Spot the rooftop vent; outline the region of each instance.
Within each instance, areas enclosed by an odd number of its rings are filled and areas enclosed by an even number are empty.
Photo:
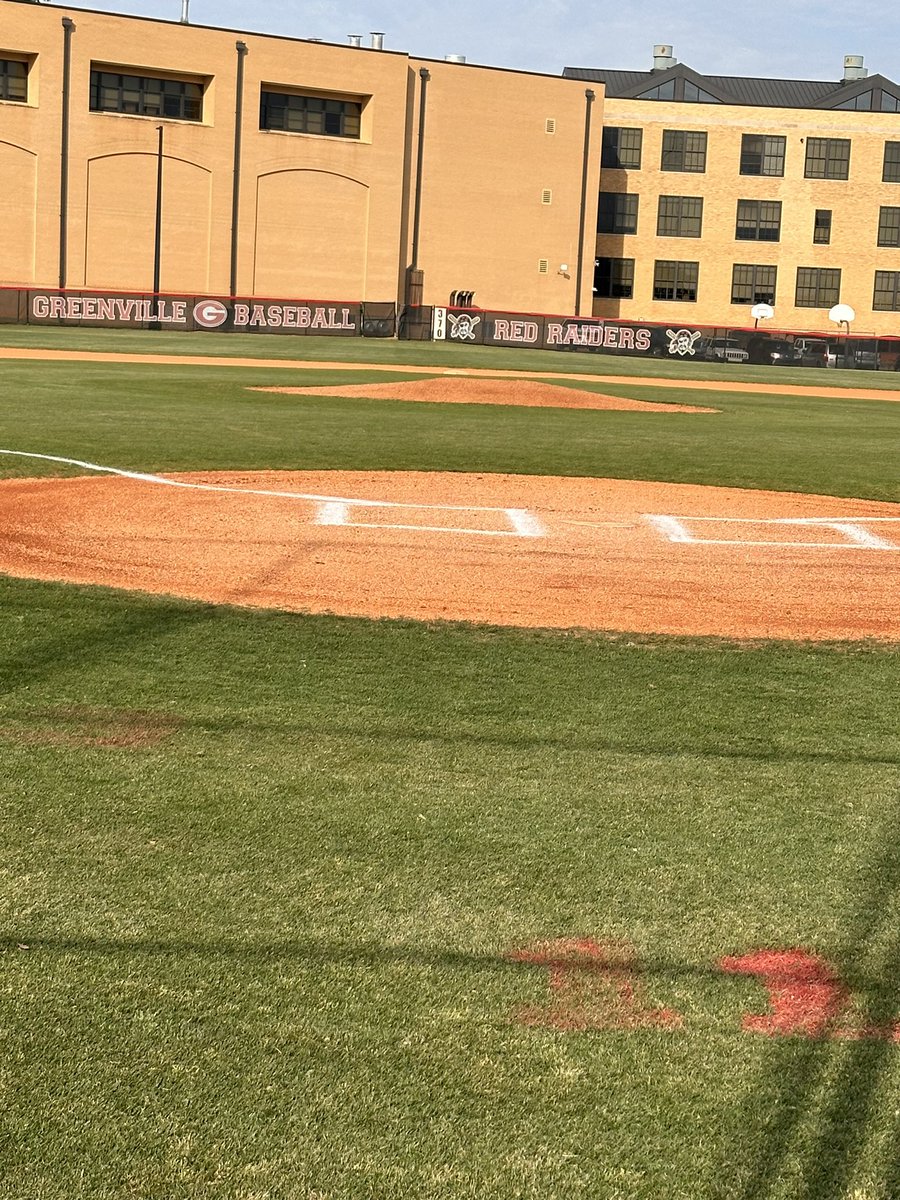
[[[384,32],[371,32],[370,36],[371,38],[371,47],[376,50],[383,50]]]
[[[348,35],[348,41],[350,46],[358,48],[361,47],[362,41],[362,35],[355,34],[351,35]]]
[[[860,55],[845,55],[843,59],[843,77],[842,82],[847,83],[867,78],[868,70],[864,67],[864,58]]]
[[[180,20],[183,24],[189,24],[189,0],[182,0],[182,12]]]
[[[673,46],[664,44],[658,44],[653,47],[653,71],[662,71],[667,70],[676,64],[676,60],[673,55]]]
[[[455,54],[450,55],[445,55],[445,61],[447,62],[465,64],[466,62],[466,56]]]

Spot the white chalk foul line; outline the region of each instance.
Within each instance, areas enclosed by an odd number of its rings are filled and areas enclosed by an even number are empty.
[[[301,500],[320,504],[318,524],[346,524],[345,520],[321,519],[321,512],[335,514],[339,508],[345,513],[350,506],[378,508],[463,512],[479,512],[502,513],[509,519],[513,529],[507,530],[462,529],[445,527],[371,525],[372,528],[407,528],[441,532],[453,532],[511,536],[539,537],[546,536],[540,521],[527,510],[500,507],[469,505],[444,505],[352,498],[299,492],[236,487],[176,480],[153,474],[132,471],[65,457],[0,448],[0,454],[52,462],[79,467],[86,470],[154,484],[185,489]]]

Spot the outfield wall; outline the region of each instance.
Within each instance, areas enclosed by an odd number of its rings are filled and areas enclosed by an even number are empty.
[[[701,361],[797,366],[841,366],[886,370],[900,370],[900,338],[807,334],[746,328],[629,322],[555,315],[427,306],[399,308],[392,302],[201,296],[193,295],[0,288],[0,324],[160,330],[171,332],[269,333],[301,336],[372,337],[502,347],[506,349],[537,349]],[[775,361],[771,353],[777,349],[783,355]],[[789,360],[795,346],[797,361]]]

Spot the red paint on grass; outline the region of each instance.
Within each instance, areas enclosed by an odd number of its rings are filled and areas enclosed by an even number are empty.
[[[840,980],[835,969],[826,960],[801,950],[762,950],[739,957],[725,957],[717,964],[725,972],[749,975],[758,978],[768,992],[769,1011],[766,1015],[745,1014],[742,1023],[743,1030],[774,1036],[792,1036],[858,1040],[867,1038],[886,1039],[900,1043],[900,1024],[885,1028],[839,1023],[847,1014],[851,997],[849,988]]]
[[[566,1032],[593,1030],[633,1030],[643,1028],[680,1028],[682,1017],[671,1009],[646,1007],[639,978],[639,966],[634,948],[622,942],[599,942],[589,938],[564,938],[538,944],[509,954],[512,961],[545,967],[549,972],[550,1001],[546,1007],[530,1006],[517,1009],[515,1019],[528,1026],[543,1026]]]

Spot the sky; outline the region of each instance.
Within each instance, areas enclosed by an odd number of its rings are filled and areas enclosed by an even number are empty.
[[[384,48],[427,58],[464,55],[468,62],[559,75],[565,66],[650,70],[654,43],[670,44],[676,59],[704,74],[840,80],[844,54],[862,54],[870,74],[880,73],[900,83],[900,5],[894,0],[745,0],[731,6],[721,0],[701,0],[676,6],[669,0],[647,0],[638,4],[612,0],[450,0],[440,4],[400,4],[393,0],[273,0],[259,6],[233,0],[190,0],[191,23],[347,44],[348,34],[360,34],[368,47],[372,30],[384,33]],[[183,0],[77,0],[68,5],[179,21]]]

